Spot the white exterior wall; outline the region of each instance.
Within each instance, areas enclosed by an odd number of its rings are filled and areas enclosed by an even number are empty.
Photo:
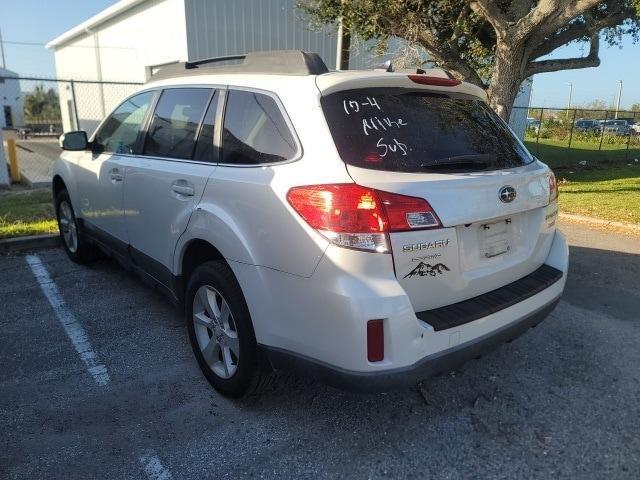
[[[139,3],[118,15],[59,45],[53,46],[57,77],[63,79],[102,81],[119,81],[143,83],[146,79],[146,66],[187,60],[187,44],[184,0],[148,0]],[[91,133],[97,125],[122,99],[135,89],[135,85],[106,85],[74,83],[80,128]],[[60,84],[60,97],[64,131],[74,129],[70,85]]]
[[[13,129],[24,125],[24,98],[20,88],[20,82],[16,80],[0,80],[0,129],[8,127],[5,122],[4,106],[9,106],[11,109],[11,114],[13,122]],[[14,72],[6,69],[0,68],[0,76],[7,76],[14,77],[19,76]]]

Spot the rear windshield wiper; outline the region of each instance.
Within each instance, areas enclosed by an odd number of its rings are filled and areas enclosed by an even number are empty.
[[[440,158],[430,162],[421,164],[421,167],[426,170],[441,171],[474,171],[487,169],[495,160],[496,156],[492,154],[472,154],[470,155],[464,155]]]

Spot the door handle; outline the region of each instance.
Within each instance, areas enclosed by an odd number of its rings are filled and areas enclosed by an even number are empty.
[[[123,180],[123,175],[118,172],[120,171],[116,168],[112,169],[109,173],[110,175],[110,179],[111,179],[113,183],[120,182]]]
[[[174,183],[171,187],[172,191],[180,195],[187,196],[192,196],[196,193],[193,187],[188,185],[176,183]]]

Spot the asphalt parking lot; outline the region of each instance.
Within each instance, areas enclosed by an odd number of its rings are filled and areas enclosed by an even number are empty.
[[[61,250],[40,251],[33,256],[20,255],[0,257],[1,340],[0,361],[0,478],[141,478],[164,479],[242,478],[640,478],[640,239],[567,225],[571,248],[571,269],[564,299],[546,321],[518,340],[477,361],[471,362],[460,372],[428,380],[417,388],[377,395],[354,395],[302,380],[285,385],[249,402],[228,401],[209,387],[193,359],[181,317],[164,298],[108,259],[86,268],[71,263]]]

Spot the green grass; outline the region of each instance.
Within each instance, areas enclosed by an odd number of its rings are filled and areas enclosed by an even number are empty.
[[[640,159],[640,141],[633,137],[628,152],[625,144],[610,144],[603,141],[602,150],[598,151],[599,143],[572,140],[571,149],[567,148],[569,140],[540,139],[538,144],[533,140],[527,140],[525,143],[530,152],[552,167],[564,167],[568,168],[577,166],[578,162],[585,160],[590,167],[600,166],[605,167],[620,165],[621,166],[631,162],[636,158]]]
[[[568,149],[566,140],[541,139],[537,146],[534,140],[525,142],[530,151],[553,169],[558,179],[560,194],[560,208],[563,212],[600,218],[607,220],[630,222],[640,224],[640,151],[638,138],[633,137],[628,153],[624,144],[611,144],[604,142],[601,151],[598,151],[598,143],[577,141],[572,143],[572,148]],[[587,162],[586,166],[578,165],[583,159]]]
[[[560,194],[559,201],[561,211],[569,213],[582,215],[617,221],[630,222],[640,224],[640,163],[638,166],[624,167],[615,167],[605,170],[592,170],[557,172]]]
[[[58,231],[52,204],[51,191],[47,189],[29,191],[12,191],[0,193],[0,238],[49,233],[54,233]]]

